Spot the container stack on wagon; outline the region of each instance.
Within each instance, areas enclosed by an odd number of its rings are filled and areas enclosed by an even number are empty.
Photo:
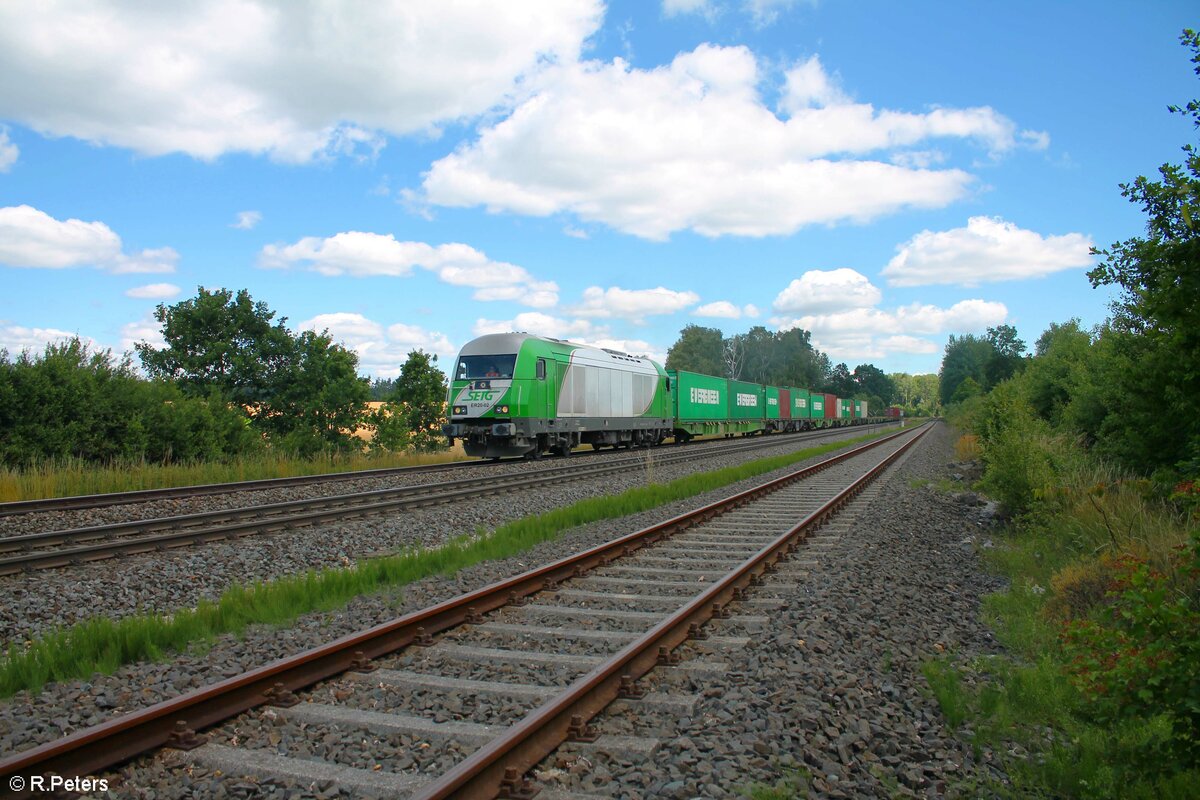
[[[544,450],[566,454],[579,443],[613,447],[660,444],[666,437],[682,443],[698,436],[744,436],[860,424],[872,421],[865,402],[812,391],[801,387],[779,387],[663,368],[649,359],[527,334],[492,334],[467,343],[460,354],[449,390],[450,422],[442,430],[451,441],[461,437],[467,454],[493,458],[518,455],[537,458]]]

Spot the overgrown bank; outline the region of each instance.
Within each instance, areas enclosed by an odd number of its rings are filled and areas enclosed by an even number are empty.
[[[963,448],[976,451],[986,467],[980,487],[1000,498],[1012,516],[986,557],[991,566],[1009,579],[1009,589],[986,598],[984,616],[1012,655],[959,662],[952,659],[927,664],[926,673],[951,726],[966,725],[976,743],[1016,755],[1006,766],[1016,795],[1092,798],[1192,798],[1200,773],[1200,539],[1195,488],[1184,484],[1173,499],[1156,495],[1153,484],[1104,463],[1071,440],[1011,406],[1008,425],[988,427],[983,408],[955,418],[965,429],[984,432],[966,435]]]

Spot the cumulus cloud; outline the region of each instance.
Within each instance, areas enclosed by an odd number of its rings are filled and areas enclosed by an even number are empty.
[[[0,173],[8,172],[19,157],[19,149],[15,143],[12,143],[8,137],[8,130],[4,127],[0,125]]]
[[[811,331],[814,345],[836,360],[882,358],[894,353],[928,354],[940,351],[940,345],[922,336],[982,331],[1005,321],[1009,312],[1003,303],[976,299],[963,300],[945,308],[929,304],[915,303],[889,310],[878,308],[883,295],[866,277],[851,269],[813,270],[792,281],[776,298],[774,308],[777,313],[770,321],[780,330],[799,328]]]
[[[169,346],[162,333],[161,324],[148,315],[140,320],[123,325],[121,329],[121,336],[120,349],[124,352],[133,352],[137,343],[145,343],[157,350],[164,349]]]
[[[752,304],[746,304],[740,308],[729,301],[716,301],[697,307],[693,312],[693,316],[732,319],[739,319],[743,316],[754,318],[759,315],[758,308]]]
[[[257,211],[252,210],[238,212],[235,222],[231,223],[230,227],[243,230],[249,230],[254,228],[262,219],[262,214]]]
[[[60,221],[33,207],[23,206],[0,208],[0,264],[14,267],[60,269],[84,266],[96,267],[115,273],[165,273],[174,271],[179,255],[169,247],[143,250],[137,253],[123,253],[121,238],[102,222],[86,222],[76,219]]]
[[[525,312],[507,320],[477,319],[472,332],[477,336],[496,333],[519,332],[572,341],[576,343],[611,349],[639,356],[647,356],[660,362],[665,361],[665,350],[642,340],[616,337],[607,325],[598,324],[586,319],[567,319],[539,312]]]
[[[35,355],[43,352],[47,344],[63,342],[78,337],[94,351],[104,350],[94,339],[54,328],[28,327],[8,323],[0,319],[0,349],[8,351],[12,356],[27,350]]]
[[[647,316],[673,314],[699,301],[699,295],[690,291],[674,291],[661,286],[653,289],[631,290],[615,287],[604,288],[593,286],[584,290],[581,303],[571,310],[580,317],[605,318],[621,318],[640,324]]]
[[[435,246],[423,242],[397,241],[393,235],[353,231],[340,233],[328,238],[305,237],[290,245],[266,245],[260,253],[259,264],[266,268],[285,268],[298,265],[327,276],[409,276],[414,268],[420,267],[436,273],[441,280],[451,285],[475,288],[473,296],[477,300],[519,302],[530,307],[543,308],[555,305],[558,299],[558,286],[553,281],[538,281],[524,268],[509,263],[493,261],[482,252],[465,244],[453,243]]]
[[[359,313],[347,312],[332,312],[319,315],[299,323],[298,330],[319,332],[327,330],[332,338],[357,354],[361,370],[378,377],[388,378],[397,377],[411,350],[419,349],[439,357],[438,367],[447,373],[457,352],[456,346],[442,333],[403,323],[384,324],[370,319]]]
[[[806,272],[798,279],[794,279],[776,298],[773,304],[774,310],[781,313],[802,314],[828,314],[852,308],[877,305],[882,298],[881,292],[864,276],[853,269],[841,268],[827,271],[813,270]]]
[[[1092,240],[1080,233],[1043,236],[996,217],[977,216],[969,219],[966,227],[942,232],[923,231],[897,247],[897,253],[889,262],[882,273],[893,286],[914,286],[934,284],[953,284],[972,286],[985,282],[1038,278],[1059,271],[1090,266]]]
[[[704,44],[655,69],[635,69],[621,59],[565,64],[539,75],[513,113],[482,129],[477,139],[434,163],[422,180],[425,199],[436,206],[484,206],[490,211],[542,216],[564,212],[641,237],[660,240],[679,230],[691,230],[709,237],[789,234],[806,225],[869,220],[907,207],[938,208],[966,196],[975,179],[960,168],[935,169],[886,162],[891,151],[911,150],[932,140],[967,141],[995,155],[1021,145],[1016,124],[992,108],[936,109],[922,113],[875,109],[871,104],[850,102],[814,56],[786,72],[788,89],[779,112],[767,108],[758,90],[764,78],[754,54],[747,48]]]
[[[156,283],[132,288],[126,291],[125,295],[132,298],[145,299],[168,299],[177,296],[181,291],[180,287],[169,283]]]
[[[376,151],[385,133],[435,132],[439,124],[480,115],[504,100],[524,78],[556,61],[575,61],[586,38],[600,26],[604,10],[600,0],[509,0],[500,14],[489,0],[397,0],[364,4],[278,3],[267,0],[219,0],[215,2],[146,4],[123,0],[102,0],[85,4],[56,0],[43,3],[2,3],[0,16],[0,115],[43,133],[126,147],[147,155],[181,152],[207,160],[232,151],[266,154],[281,161],[302,162],[324,153]]]

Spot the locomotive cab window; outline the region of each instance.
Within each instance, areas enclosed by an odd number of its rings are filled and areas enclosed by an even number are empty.
[[[515,353],[507,355],[482,355],[460,356],[455,369],[455,380],[471,380],[491,378],[512,378],[516,359]]]
[[[546,380],[546,364],[545,359],[539,358],[536,362],[536,378],[539,380]]]

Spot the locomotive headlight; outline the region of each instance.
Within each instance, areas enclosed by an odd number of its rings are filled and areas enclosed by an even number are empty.
[[[467,408],[464,406],[454,406],[452,413],[455,415],[467,415]]]
[[[505,405],[497,406],[498,413],[503,414],[509,414],[509,406]]]

